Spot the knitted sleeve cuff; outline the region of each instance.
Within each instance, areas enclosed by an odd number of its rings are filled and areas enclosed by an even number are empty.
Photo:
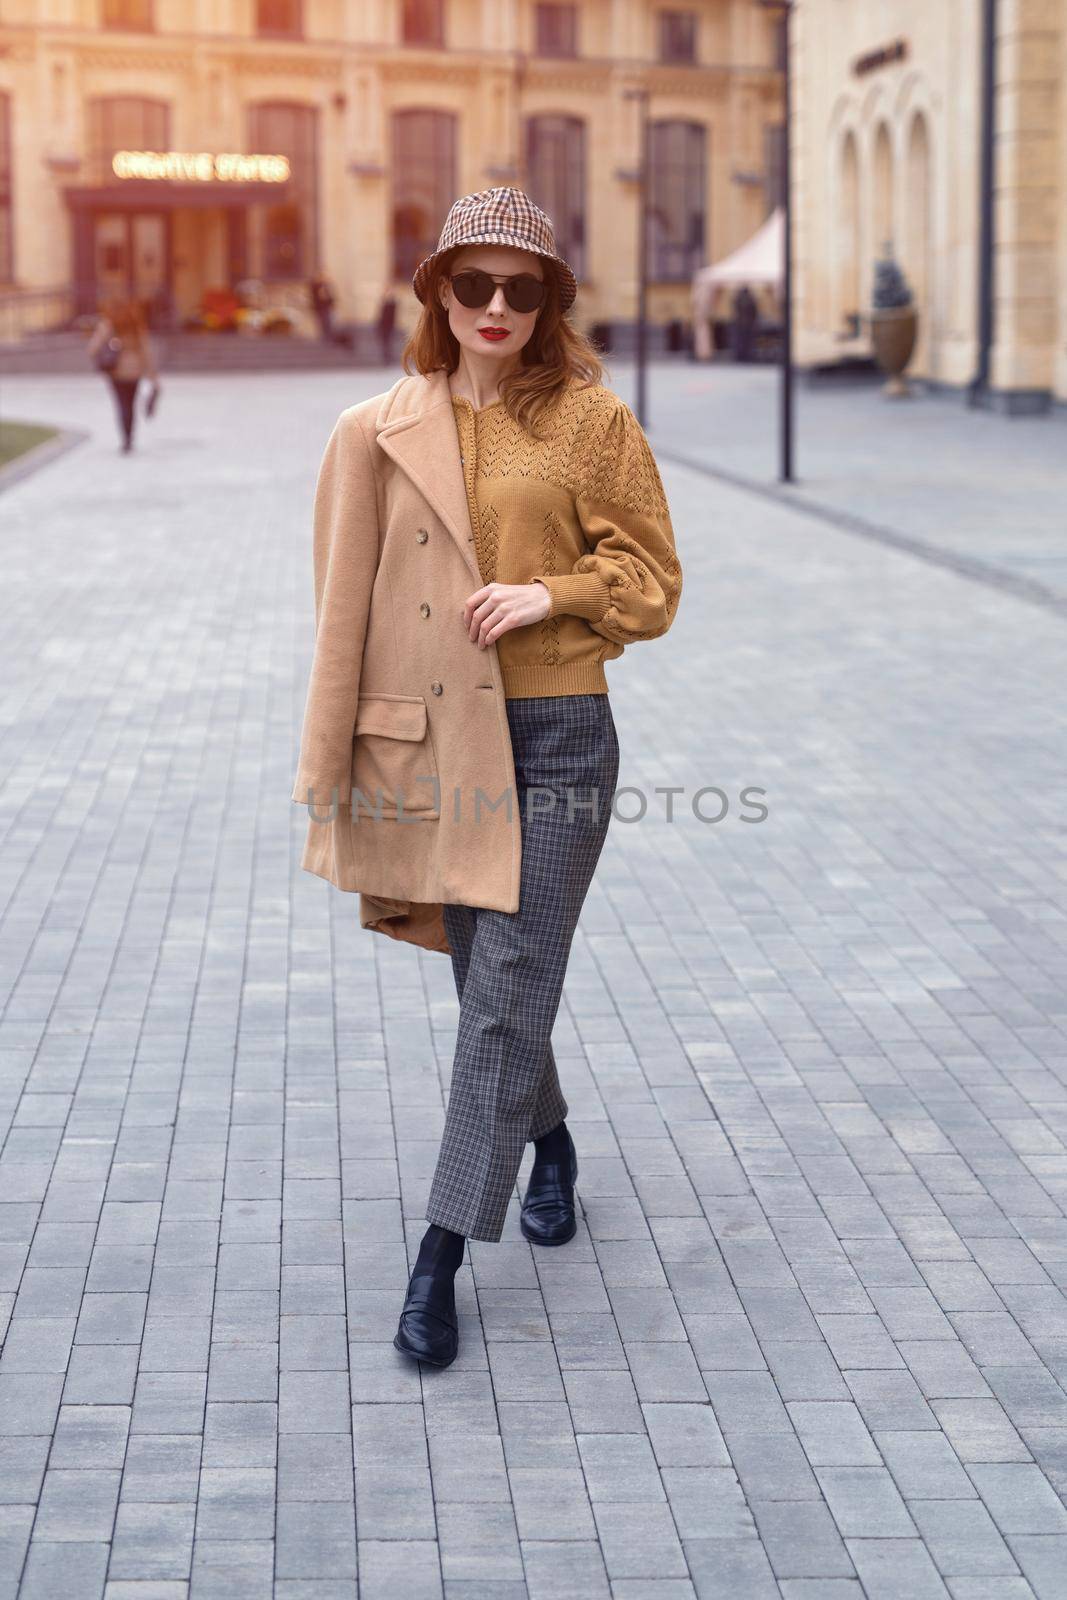
[[[541,576],[529,581],[541,582],[549,589],[551,600],[549,616],[564,614],[579,616],[593,622],[601,620],[611,604],[611,591],[596,572]]]

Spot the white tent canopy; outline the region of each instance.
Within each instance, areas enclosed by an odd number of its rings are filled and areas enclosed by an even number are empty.
[[[715,293],[719,288],[770,286],[780,290],[782,279],[784,212],[779,206],[749,239],[736,250],[718,262],[699,269],[692,278],[692,311],[697,356],[710,356],[710,334],[707,326]]]

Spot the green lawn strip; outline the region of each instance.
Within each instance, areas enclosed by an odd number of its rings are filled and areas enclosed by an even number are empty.
[[[46,441],[57,436],[58,429],[36,424],[0,420],[0,467],[9,463]]]

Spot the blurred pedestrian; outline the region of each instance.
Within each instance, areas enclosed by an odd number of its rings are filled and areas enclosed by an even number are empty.
[[[310,280],[309,289],[312,306],[319,323],[322,340],[326,342],[332,342],[334,337],[333,320],[333,309],[337,299],[329,280],[322,272],[317,272]]]
[[[397,303],[391,288],[387,287],[382,299],[378,319],[378,329],[383,365],[390,365],[392,358],[393,335],[396,323]]]
[[[138,389],[142,379],[148,379],[151,384],[145,415],[152,416],[160,391],[159,375],[143,306],[138,300],[114,298],[104,303],[88,345],[88,355],[108,380],[114,396],[120,427],[122,453],[132,451]]]
[[[755,330],[758,319],[758,304],[748,285],[744,283],[736,294],[733,303],[733,344],[735,359],[740,362],[751,362],[753,355]]]

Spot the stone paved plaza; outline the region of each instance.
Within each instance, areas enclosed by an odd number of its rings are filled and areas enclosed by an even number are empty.
[[[462,1353],[452,1369],[422,1373],[390,1347],[440,1134],[458,1012],[449,960],[359,930],[354,900],[298,869],[307,816],[289,797],[312,643],[310,497],[321,447],[340,408],[391,383],[392,373],[174,378],[136,455],[118,455],[107,394],[96,377],[6,381],[5,414],[89,429],[90,439],[4,494],[0,989],[0,1291],[7,1334],[0,1363],[0,1597],[81,1600],[1062,1600],[1067,1593],[1067,701],[1067,630],[1055,610],[663,460],[686,583],[676,625],[609,668],[622,753],[618,812],[582,916],[554,1037],[581,1163],[579,1236],[564,1249],[536,1252],[519,1235],[517,1190],[502,1244],[473,1243],[459,1277]],[[1008,473],[1019,425],[997,419],[985,437]],[[941,523],[953,523],[953,485],[946,473]]]

